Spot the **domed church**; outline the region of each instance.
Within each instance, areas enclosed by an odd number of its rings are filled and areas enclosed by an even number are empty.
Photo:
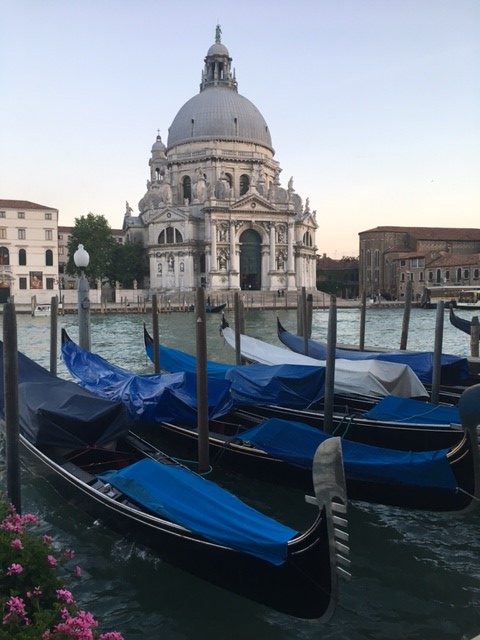
[[[191,290],[202,285],[212,291],[241,289],[271,291],[296,289],[303,286],[313,290],[316,277],[315,214],[295,191],[291,177],[286,188],[281,187],[279,163],[275,159],[269,128],[261,113],[249,100],[238,93],[236,76],[228,49],[221,41],[221,29],[217,25],[215,42],[209,49],[205,58],[199,92],[182,106],[169,128],[166,147],[159,134],[151,149],[150,172],[146,193],[139,203],[139,215],[135,216],[127,202],[123,228],[127,238],[133,241],[141,239],[147,249],[150,263],[150,288],[158,290]]]

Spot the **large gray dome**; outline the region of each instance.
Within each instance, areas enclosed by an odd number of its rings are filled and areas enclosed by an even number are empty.
[[[169,131],[167,147],[169,148],[180,143],[203,139],[231,139],[258,143],[272,149],[272,142],[268,127],[260,111],[247,99],[228,86],[208,86],[182,106],[174,119]]]

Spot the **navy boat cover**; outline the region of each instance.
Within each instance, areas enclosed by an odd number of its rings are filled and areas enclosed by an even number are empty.
[[[447,458],[448,449],[435,451],[417,452],[400,451],[376,447],[342,439],[343,457],[346,479],[370,482],[455,490],[458,485]],[[249,443],[286,462],[302,468],[311,469],[314,455],[318,446],[331,436],[305,424],[273,418],[263,422],[233,439]]]
[[[252,406],[269,404],[300,409],[313,408],[324,398],[325,368],[302,365],[265,365],[261,364],[241,365],[231,365],[208,361],[207,368],[209,385],[211,380],[226,379],[231,382],[230,393],[235,406]],[[197,364],[196,357],[176,349],[160,346],[160,359],[161,365],[165,370],[178,372],[185,371],[195,373]],[[153,361],[153,345],[146,345],[147,356]]]
[[[375,352],[358,351],[345,349],[336,349],[336,358],[351,360],[376,360],[408,365],[423,383],[432,383],[433,352],[409,352],[405,351]],[[441,355],[441,383],[447,385],[460,385],[467,381],[469,376],[468,358],[445,354]],[[304,354],[304,341],[303,337],[295,335],[279,327],[278,336],[282,343],[295,352]],[[327,344],[309,339],[308,344],[308,356],[325,361],[327,354]]]
[[[19,404],[19,423],[21,433],[31,442],[36,445],[68,448],[72,449],[95,445],[101,446],[128,432],[128,417],[122,403],[103,399],[81,388],[75,383],[58,378],[20,352],[18,356]],[[0,383],[0,412],[4,416],[4,395],[3,344],[1,344]]]
[[[62,344],[62,353],[65,364],[72,375],[84,388],[101,397],[123,402],[133,420],[146,424],[152,424],[171,421],[193,427],[197,422],[197,399],[196,376],[190,372],[149,375],[140,375],[129,372],[108,362],[99,356],[83,349],[69,339]],[[230,384],[227,380],[211,380],[208,385],[208,411],[210,420],[231,412],[233,405],[229,392]]]
[[[166,464],[150,459],[145,459],[121,470],[104,473],[99,477],[121,491],[136,503],[148,509],[151,513],[181,525],[211,541],[255,556],[275,565],[282,565],[287,557],[287,542],[297,535],[296,531],[258,512],[224,489],[181,466],[172,464]]]
[[[363,417],[374,420],[383,421],[390,421],[398,423],[416,423],[426,425],[434,424],[441,425],[462,424],[457,406],[439,405],[433,404],[417,400],[402,398],[394,396],[389,396],[379,401],[372,409],[362,415]]]

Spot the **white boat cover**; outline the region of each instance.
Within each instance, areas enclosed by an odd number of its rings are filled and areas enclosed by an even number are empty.
[[[408,398],[415,397],[428,397],[427,391],[417,376],[408,365],[372,360],[354,361],[343,359],[337,359],[335,363],[334,390],[337,394],[360,395],[378,397],[384,397],[390,395]],[[245,335],[241,335],[240,347],[242,356],[250,361],[271,365],[288,364],[294,364],[312,366],[325,366],[325,361],[318,360],[265,342]],[[222,328],[222,333],[228,345],[235,349],[235,333],[231,327]]]

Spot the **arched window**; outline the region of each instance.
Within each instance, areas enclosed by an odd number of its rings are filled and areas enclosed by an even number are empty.
[[[7,247],[2,246],[1,248],[0,246],[0,265],[9,265],[9,251]]]
[[[479,279],[479,270],[480,269],[476,268],[473,273],[473,277],[475,280]]]
[[[313,243],[312,238],[310,232],[306,231],[303,237],[303,243],[304,245],[309,247],[313,246]]]
[[[247,193],[250,187],[250,179],[248,175],[243,173],[240,177],[240,196],[241,196]]]
[[[53,252],[51,249],[47,249],[45,253],[45,265],[48,266],[53,266]]]
[[[19,265],[21,266],[25,266],[27,263],[27,259],[26,250],[24,249],[20,249],[19,252]]]
[[[180,231],[174,227],[169,227],[161,231],[158,238],[158,244],[174,244],[183,242],[183,237]]]
[[[437,284],[440,283],[441,283],[441,271],[442,270],[438,269],[436,271],[436,280]]]
[[[450,272],[451,271],[447,270],[445,272],[445,280],[447,283],[450,279]]]
[[[191,201],[191,178],[188,176],[184,176],[183,181],[182,179],[183,195],[183,200],[188,202],[189,204]]]
[[[457,282],[460,282],[461,280],[461,268],[457,268]]]
[[[231,189],[233,184],[233,179],[231,174],[229,173],[225,173],[225,176],[229,184],[229,185]]]

